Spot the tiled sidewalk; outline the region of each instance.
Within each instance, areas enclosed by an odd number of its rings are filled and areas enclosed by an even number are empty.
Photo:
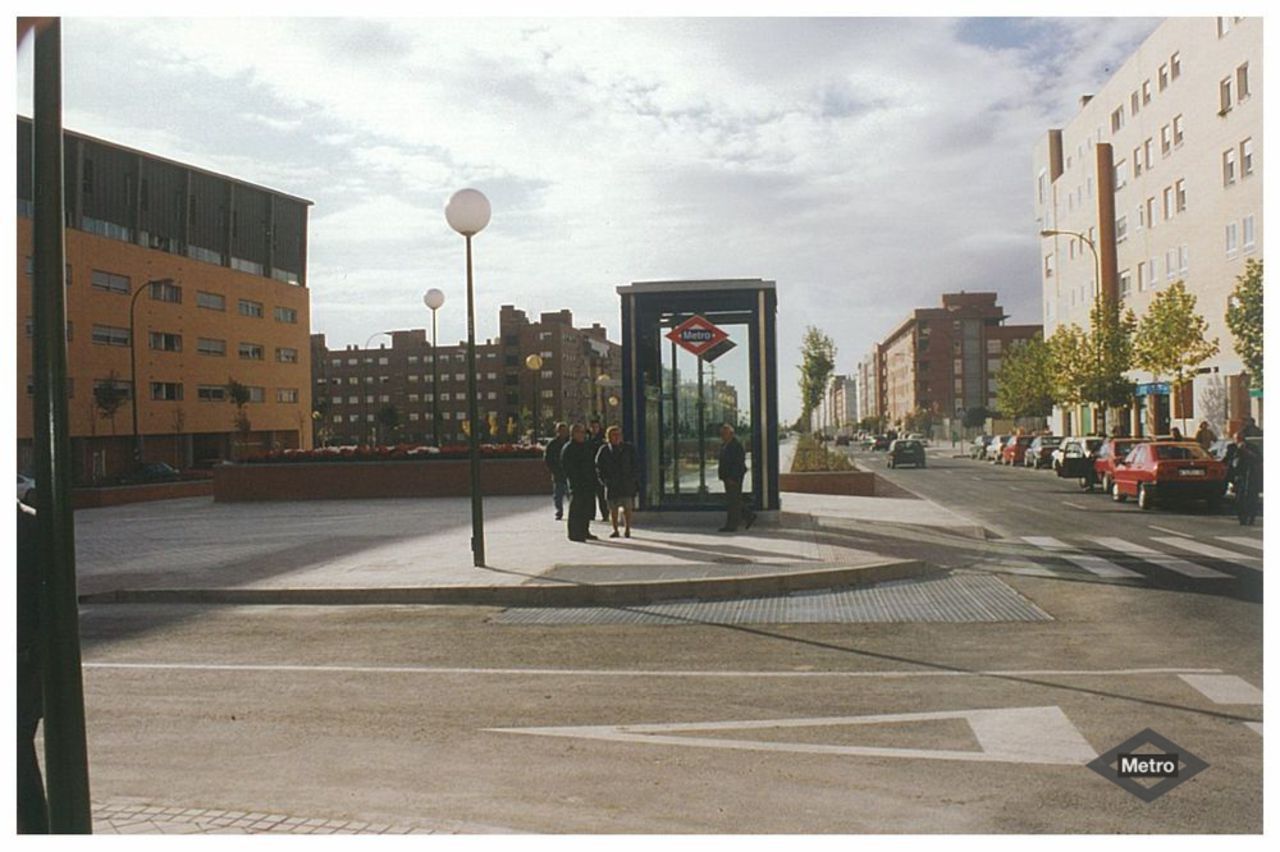
[[[369,834],[392,835],[417,834],[480,834],[509,833],[507,829],[441,820],[415,820],[415,825],[376,823],[350,820],[314,818],[262,812],[247,812],[230,810],[169,807],[123,802],[95,803],[92,812],[94,834],[341,834]]]

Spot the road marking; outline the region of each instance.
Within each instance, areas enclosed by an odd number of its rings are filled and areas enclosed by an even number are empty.
[[[1259,736],[1263,735],[1263,722],[1245,722],[1245,726],[1256,732]]]
[[[1215,674],[1223,672],[1220,668],[1184,668],[1180,667],[1089,670],[1079,669],[976,670],[930,669],[878,671],[742,671],[563,669],[340,665],[172,663],[135,663],[85,662],[82,667],[86,669],[121,670],[160,670],[280,672],[363,673],[383,674],[540,676],[613,677],[798,678],[884,678],[888,679],[922,677],[1118,677],[1154,675]]]
[[[1115,564],[1101,557],[1072,550],[1067,544],[1053,537],[1023,536],[1023,540],[1076,565],[1098,576],[1118,578],[1123,577],[1143,578],[1142,574]]]
[[[1261,561],[1260,557],[1240,554],[1202,542],[1183,538],[1157,538],[1158,541],[1205,556],[1245,567],[1253,567],[1252,564]]]
[[[1221,579],[1234,579],[1232,575],[1190,562],[1177,556],[1160,552],[1135,543],[1112,537],[1094,537],[1093,540],[1108,548],[1130,555],[1135,555],[1144,560],[1163,568],[1191,577]]]
[[[1082,765],[1096,758],[1096,753],[1058,706],[1046,706],[839,717],[659,724],[510,728],[489,728],[491,732],[604,740],[608,741],[690,747],[834,755],[1059,765]],[[870,725],[958,719],[967,721],[979,744],[981,751],[877,747],[678,736],[671,735],[688,732]]]
[[[1250,537],[1236,536],[1217,536],[1218,539],[1233,544],[1262,551],[1263,549],[1263,544],[1262,540]]]
[[[1081,510],[1087,510],[1088,507],[1083,506],[1069,501],[1062,501],[1063,505],[1067,506],[1074,509]]]
[[[1023,489],[1017,486],[1015,486],[1009,485],[1011,486],[1006,486],[1008,490],[1017,491],[1022,491]]]
[[[1216,704],[1249,705],[1262,705],[1262,691],[1238,676],[1225,674],[1214,675],[1194,674],[1179,674],[1179,678]]]
[[[1173,535],[1185,538],[1192,538],[1192,535],[1179,531],[1166,528],[1152,524],[1148,524],[1149,528],[1159,531],[1172,534]]]

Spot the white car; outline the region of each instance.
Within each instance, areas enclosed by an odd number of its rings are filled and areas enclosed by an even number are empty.
[[[28,496],[34,498],[35,480],[30,477],[21,474],[17,474],[17,499],[23,502],[28,502]]]

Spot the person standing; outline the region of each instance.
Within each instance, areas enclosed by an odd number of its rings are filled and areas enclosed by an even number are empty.
[[[1261,437],[1263,433],[1261,429],[1257,426],[1255,419],[1251,416],[1246,416],[1241,430],[1245,438],[1252,437]]]
[[[569,486],[570,500],[567,526],[569,539],[579,542],[599,539],[589,532],[589,525],[594,510],[596,490],[599,486],[595,469],[594,458],[586,439],[586,431],[581,423],[574,423],[570,434],[571,440],[564,445],[561,457],[561,466]]]
[[[1229,454],[1229,475],[1234,483],[1235,491],[1237,517],[1241,525],[1253,525],[1257,512],[1258,499],[1261,492],[1262,460],[1259,451],[1253,446],[1247,443],[1245,431],[1241,429],[1235,435],[1232,450]]]
[[[562,467],[561,456],[564,446],[570,439],[568,425],[564,422],[558,422],[555,427],[556,431],[555,437],[549,442],[544,452],[544,461],[552,477],[553,493],[553,503],[555,510],[555,520],[562,520],[564,498],[567,493],[567,481]]]
[[[587,438],[587,442],[590,447],[593,460],[607,441],[601,422],[598,418],[593,418],[589,421],[590,429]],[[609,512],[604,487],[597,482],[597,489],[595,498],[599,513],[599,517],[602,521],[609,519]],[[593,507],[593,517],[595,512]]]
[[[742,486],[747,470],[745,459],[745,449],[736,437],[734,428],[728,424],[724,424],[719,428],[722,445],[719,452],[718,477],[724,484],[727,508],[726,524],[718,531],[723,532],[735,532],[741,521],[748,530],[756,519],[755,514],[745,502],[742,492]]]
[[[619,537],[619,511],[624,517],[625,537],[631,538],[631,524],[638,487],[636,454],[633,445],[622,440],[622,430],[618,425],[611,425],[606,432],[606,444],[598,451],[595,461],[598,478],[604,487],[612,525],[611,539]]]
[[[1201,421],[1194,437],[1195,442],[1205,451],[1209,451],[1210,447],[1217,441],[1217,436],[1210,427],[1208,421]]]

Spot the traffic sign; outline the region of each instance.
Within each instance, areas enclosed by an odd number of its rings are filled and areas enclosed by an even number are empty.
[[[701,316],[694,315],[674,328],[665,336],[696,356],[701,357],[709,350],[728,338],[728,334]]]

